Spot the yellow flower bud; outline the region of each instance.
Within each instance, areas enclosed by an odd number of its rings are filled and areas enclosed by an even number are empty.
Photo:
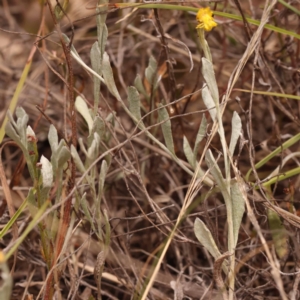
[[[199,23],[196,28],[200,28],[205,30],[206,31],[211,31],[212,29],[213,28],[217,26],[217,24],[214,20],[213,16],[213,12],[211,11],[209,7],[205,7],[207,8],[203,8],[199,9],[198,14],[197,12],[196,18]]]

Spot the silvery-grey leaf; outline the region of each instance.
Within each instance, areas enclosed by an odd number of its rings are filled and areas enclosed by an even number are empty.
[[[121,101],[121,98],[117,89],[113,75],[112,69],[110,63],[108,54],[105,52],[104,51],[103,58],[102,72],[104,79],[105,83],[107,87],[113,96],[115,96],[118,101]]]
[[[237,182],[234,182],[231,186],[231,194],[232,208],[233,224],[234,242],[234,246],[236,246],[238,239],[239,230],[244,212],[245,212],[245,206],[242,192],[241,191]]]
[[[193,152],[194,158],[194,162],[196,165],[198,151],[199,147],[200,144],[203,139],[206,135],[207,125],[207,121],[204,113],[203,115],[199,129],[197,133],[196,139]]]
[[[75,101],[75,105],[76,109],[82,116],[86,122],[88,126],[89,132],[90,134],[92,129],[93,126],[93,122],[92,118],[90,114],[90,112],[86,103],[82,98],[83,97],[77,96]]]
[[[166,108],[160,104],[159,105],[160,109],[158,110],[159,122],[163,122],[162,123],[161,125],[164,138],[167,147],[174,155],[175,153],[173,140],[172,133],[171,122],[169,118],[169,115]]]
[[[219,102],[219,98],[218,85],[217,85],[214,71],[212,63],[207,59],[204,56],[202,59],[202,72],[203,76],[211,94],[215,104],[216,106]]]
[[[40,160],[41,166],[42,164],[41,173],[42,177],[43,187],[51,187],[53,182],[53,171],[52,166],[49,160],[42,155],[42,156]]]
[[[212,256],[216,259],[221,256],[221,254],[217,246],[211,233],[204,223],[198,218],[196,218],[194,225],[194,232],[196,236],[199,241],[208,251]]]
[[[77,168],[81,173],[84,173],[86,170],[82,162],[76,149],[72,144],[71,146],[71,154],[73,158]]]
[[[49,129],[48,138],[49,143],[51,148],[51,151],[52,153],[56,151],[58,146],[58,136],[57,131],[54,125],[52,124],[51,124]]]
[[[216,161],[210,149],[208,149],[206,153],[205,158],[207,164],[214,179],[222,192],[227,190],[225,181],[223,177],[220,169],[216,162]]]
[[[132,86],[128,87],[128,95],[129,109],[132,114],[133,114],[137,121],[140,121],[142,117],[141,118],[140,100],[139,94],[136,88]]]
[[[57,154],[58,166],[63,167],[68,160],[70,159],[71,155],[70,151],[69,150],[66,146],[63,146],[58,152],[57,150]]]
[[[234,111],[232,119],[232,131],[230,143],[229,150],[231,155],[233,155],[238,139],[240,135],[242,126],[240,117],[236,111]]]
[[[183,147],[184,153],[190,165],[194,168],[195,168],[195,166],[194,155],[191,147],[186,137],[187,136],[183,136]]]
[[[147,98],[150,97],[147,94],[147,93],[145,89],[140,75],[138,73],[134,81],[134,85],[138,91],[142,94]]]
[[[208,88],[206,84],[205,83],[202,89],[202,98],[204,103],[206,107],[209,111],[210,114],[213,121],[215,121],[216,116],[216,112],[215,103]]]
[[[147,80],[150,84],[155,84],[155,79],[157,75],[157,62],[153,56],[150,56],[149,62],[148,66],[145,71],[145,76]]]

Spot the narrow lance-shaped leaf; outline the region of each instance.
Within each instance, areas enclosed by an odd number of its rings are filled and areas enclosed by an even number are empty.
[[[61,148],[60,147],[58,152],[57,150],[57,158],[58,166],[59,168],[63,168],[64,165],[68,160],[71,156],[70,152],[68,148],[69,147],[63,146]]]
[[[163,122],[162,123],[161,125],[164,138],[167,147],[174,155],[175,153],[173,140],[172,133],[171,122],[169,118],[169,115],[165,107],[162,106],[162,104],[159,104],[160,109],[158,110],[159,122]]]
[[[49,129],[48,138],[48,139],[51,149],[52,154],[57,149],[58,145],[58,136],[57,131],[54,125],[52,124],[51,124]]]
[[[77,168],[81,173],[84,173],[86,170],[83,163],[80,158],[78,153],[76,149],[72,144],[71,147],[71,154]]]
[[[108,166],[106,160],[103,160],[101,165],[100,176],[99,174],[98,190],[98,194],[100,198],[101,198],[103,194],[104,186],[105,181],[108,169]],[[99,200],[100,202],[100,199]]]
[[[93,121],[86,103],[82,98],[83,97],[77,96],[75,101],[75,105],[76,109],[82,116],[86,122],[88,126],[89,132],[90,134],[93,126]]]
[[[204,113],[203,115],[199,129],[197,133],[197,134],[196,138],[193,152],[194,158],[194,163],[196,166],[197,158],[197,157],[199,146],[201,142],[206,135],[207,125],[207,121]]]
[[[88,203],[86,197],[86,193],[84,193],[81,198],[80,203],[83,209],[85,215],[88,221],[89,221],[92,228],[95,233],[97,233],[96,228],[95,228],[93,219],[91,215],[88,207]]]
[[[212,63],[207,59],[203,57],[202,60],[202,72],[203,76],[211,94],[214,101],[215,105],[218,105],[219,103],[219,96],[218,87],[216,81],[215,75]]]
[[[205,248],[214,258],[215,260],[219,258],[221,254],[217,246],[211,233],[204,223],[198,218],[196,218],[194,225],[194,232],[196,236],[199,241]],[[228,271],[225,263],[224,262],[222,266],[224,271],[227,274]]]
[[[139,94],[136,88],[132,86],[128,87],[128,95],[129,109],[130,111],[136,119],[137,123],[138,122],[140,121],[142,117],[141,116],[140,103],[140,99]]]
[[[107,87],[113,96],[115,96],[118,101],[121,101],[121,98],[115,84],[115,81],[113,75],[112,69],[110,63],[108,54],[105,52],[104,51],[103,58],[102,72],[104,79],[105,83]]]
[[[208,166],[212,175],[220,189],[222,193],[227,190],[226,188],[226,184],[221,172],[221,171],[210,149],[208,149],[207,153],[206,151],[205,159]]]
[[[147,80],[150,84],[155,84],[155,80],[157,73],[157,63],[154,57],[152,56],[150,56],[149,62],[148,66],[145,71],[145,76]]]
[[[234,182],[231,186],[231,191],[232,209],[233,225],[234,243],[234,247],[237,245],[239,230],[244,212],[245,212],[245,206],[242,192],[241,191],[238,182]]]
[[[206,84],[205,83],[202,89],[202,98],[205,105],[208,110],[213,121],[215,121],[216,115],[216,110],[214,101],[208,88]]]
[[[97,17],[96,15],[97,28],[98,40],[98,44],[100,49],[101,55],[101,59],[103,55],[105,50],[105,46],[107,41],[108,31],[105,22],[107,15],[108,14],[103,12],[107,9],[104,4],[104,6],[101,6],[96,9]]]
[[[232,131],[230,143],[229,150],[231,155],[233,155],[238,139],[240,135],[242,126],[240,117],[239,117],[238,113],[234,111],[232,119]]]
[[[94,120],[92,132],[96,132],[100,136],[101,140],[104,139],[105,135],[105,123],[101,117],[97,116],[96,117]]]
[[[101,70],[101,64],[102,59],[99,47],[98,42],[95,42],[92,47],[90,52],[91,64],[94,71],[101,76],[102,75]],[[100,93],[101,80],[96,76],[93,76],[93,80],[94,82],[93,86],[94,92],[94,110],[93,115],[95,116],[98,110],[99,105]]]
[[[147,98],[148,101],[149,95],[147,93],[143,84],[141,76],[138,73],[134,81],[134,85],[139,92]]]
[[[41,167],[41,171],[43,186],[44,187],[50,188],[52,186],[53,180],[53,171],[52,166],[50,162],[47,158],[42,155],[41,160],[40,158]]]
[[[194,168],[195,168],[195,166],[194,155],[191,147],[185,135],[183,138],[183,147],[184,153],[190,165]]]

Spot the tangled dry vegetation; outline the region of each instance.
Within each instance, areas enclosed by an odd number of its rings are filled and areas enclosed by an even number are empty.
[[[225,264],[233,255],[229,248],[228,209],[208,161],[201,156],[210,148],[225,177],[223,146],[210,114],[202,100],[201,91],[204,80],[201,71],[203,54],[197,37],[195,13],[177,9],[133,8],[120,7],[112,1],[96,14],[97,1],[72,0],[63,10],[55,7],[57,1],[19,0],[3,0],[0,7],[0,59],[1,123],[5,118],[8,107],[15,96],[21,79],[25,79],[24,88],[17,96],[20,116],[27,114],[32,131],[27,132],[27,147],[36,146],[31,149],[32,169],[26,166],[21,144],[12,142],[8,135],[2,141],[0,170],[2,182],[0,216],[1,233],[0,246],[7,260],[0,256],[2,299],[146,299],[235,299],[299,299],[300,262],[299,167],[299,51],[299,3],[291,0],[289,8],[283,1],[230,1],[158,3],[198,8],[209,5],[213,9],[218,26],[205,35],[210,48],[220,99],[225,99],[222,121],[228,146],[231,138],[233,111],[238,113],[243,128],[239,132],[239,141],[233,156],[230,176],[243,187],[242,200],[246,208],[238,233],[238,241],[235,247],[234,271],[226,274]],[[103,45],[109,59],[117,92],[107,83],[112,81],[103,75],[105,84],[83,66],[82,62],[97,71],[97,60],[91,63],[90,52],[99,35],[101,20],[105,20],[108,32],[106,45],[99,44],[100,52]],[[194,148],[199,127],[205,116],[207,123],[202,141],[196,149],[196,157],[206,174],[195,182],[196,165],[187,158],[188,148],[183,148],[183,139]],[[194,225],[197,217],[205,224],[221,254],[216,256],[196,238]],[[32,200],[40,200],[37,191],[45,192],[42,156],[55,162],[55,172],[43,204]],[[225,12],[266,22],[286,31],[282,33],[242,20],[234,20],[217,12]],[[144,127],[134,120],[126,107],[137,116],[138,112],[133,103],[139,98]],[[4,291],[8,269],[13,280],[11,296],[4,298]],[[66,152],[55,160],[55,131]],[[4,229],[21,206],[20,214],[10,229]],[[100,86],[99,107],[95,106],[96,82]],[[232,273],[235,279],[234,293],[230,293],[230,285]],[[260,167],[251,173],[247,172],[264,159]],[[72,54],[75,48],[82,63]],[[171,128],[173,141],[168,140],[168,132]],[[134,84],[140,93],[136,99],[135,92]],[[156,266],[159,266],[156,275],[151,277]],[[30,67],[28,74],[23,74],[26,66]],[[82,102],[74,106],[79,95]],[[70,38],[74,48],[68,49]],[[186,197],[191,194],[187,207]],[[267,157],[277,149],[272,158]],[[266,5],[273,7],[266,12]]]

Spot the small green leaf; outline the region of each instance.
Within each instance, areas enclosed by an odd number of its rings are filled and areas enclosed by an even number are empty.
[[[173,140],[172,133],[171,122],[169,118],[169,115],[165,107],[160,104],[159,103],[159,107],[160,109],[158,110],[159,122],[163,122],[162,123],[161,125],[164,138],[167,147],[174,155],[175,153]]]
[[[289,251],[288,238],[288,234],[280,219],[279,215],[275,212],[269,209],[268,210],[268,220],[275,248],[275,250],[277,254],[280,259],[285,258]]]

